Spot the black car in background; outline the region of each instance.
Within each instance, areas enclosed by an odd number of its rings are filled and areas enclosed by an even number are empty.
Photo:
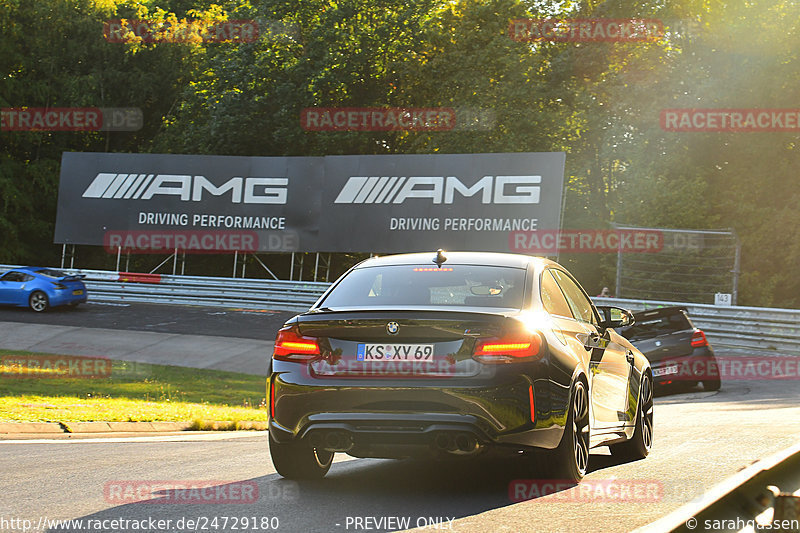
[[[703,331],[695,327],[688,315],[686,307],[680,306],[673,306],[642,311],[634,313],[635,324],[620,329],[620,333],[634,344],[650,360],[654,382],[658,386],[676,384],[694,385],[702,382],[704,390],[718,390],[721,384],[714,352]]]
[[[522,255],[486,253],[445,253],[436,252],[369,258],[341,276],[310,310],[289,320],[277,335],[268,385],[270,411],[269,446],[276,471],[286,478],[320,478],[328,472],[335,451],[357,457],[470,456],[490,450],[522,454],[537,472],[541,466],[555,479],[579,481],[586,472],[591,447],[609,445],[613,454],[629,461],[647,456],[653,440],[653,386],[648,360],[614,329],[631,323],[631,312],[615,307],[595,307],[575,278],[556,262]]]

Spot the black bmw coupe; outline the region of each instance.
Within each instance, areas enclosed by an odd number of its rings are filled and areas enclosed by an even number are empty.
[[[309,311],[291,318],[277,334],[267,387],[271,418],[269,430],[271,456],[278,473],[287,478],[320,478],[329,471],[335,451],[357,457],[468,456],[492,450],[521,454],[528,461],[547,465],[552,478],[577,481],[585,475],[591,448],[608,445],[613,454],[631,460],[648,456],[653,434],[653,387],[649,361],[614,329],[632,324],[632,313],[616,307],[595,307],[575,278],[556,262],[541,258],[509,254],[462,252],[438,252],[387,256],[363,261],[339,278]]]

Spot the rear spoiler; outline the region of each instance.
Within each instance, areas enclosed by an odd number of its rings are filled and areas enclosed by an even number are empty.
[[[672,314],[678,311],[685,311],[688,315],[688,308],[685,306],[669,306],[667,307],[662,307],[640,311],[634,313],[634,317],[636,321],[655,318]]]

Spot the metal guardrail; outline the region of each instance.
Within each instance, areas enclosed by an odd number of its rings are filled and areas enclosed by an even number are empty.
[[[154,275],[83,269],[59,269],[66,273],[84,275],[89,300],[113,302],[128,302],[161,303],[229,307],[248,309],[266,309],[292,311],[305,311],[329,288],[330,283],[237,278]],[[0,273],[9,269],[14,265],[0,265]]]
[[[694,324],[704,331],[711,345],[728,353],[800,354],[800,310],[736,306],[717,306],[705,304],[609,298],[592,298],[598,305],[615,305],[637,311],[668,306],[685,306]]]
[[[800,531],[800,463],[800,444],[796,444],[746,467],[713,487],[698,498],[650,524],[638,529],[633,533],[661,533],[666,532],[685,533],[714,530],[723,531],[757,531],[762,530],[792,532]],[[706,527],[714,522],[721,527]],[[776,489],[783,490],[776,495]]]
[[[330,283],[215,277],[205,277],[140,274],[97,270],[61,269],[67,273],[85,275],[89,299],[99,301],[161,303],[295,311],[305,311],[329,288]],[[800,310],[752,307],[726,307],[702,304],[609,298],[593,298],[598,305],[616,305],[636,311],[674,305],[686,306],[694,324],[705,331],[712,345],[728,353],[800,354]],[[0,265],[0,272],[10,269],[14,265]]]

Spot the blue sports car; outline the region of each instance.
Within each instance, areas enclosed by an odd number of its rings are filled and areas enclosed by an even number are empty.
[[[69,275],[57,270],[38,267],[22,267],[9,270],[0,277],[0,304],[27,307],[36,312],[42,312],[50,307],[66,305],[76,306],[87,301],[87,294],[86,287],[82,280],[83,276]]]

